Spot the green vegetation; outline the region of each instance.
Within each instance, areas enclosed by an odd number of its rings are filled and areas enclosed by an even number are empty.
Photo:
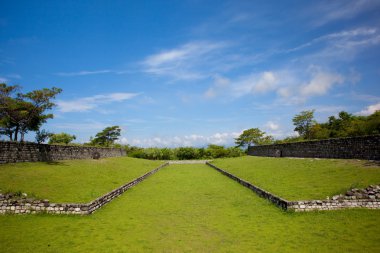
[[[66,144],[66,145],[70,143],[74,140],[76,139],[76,137],[75,135],[71,135],[67,133],[62,132],[62,133],[55,134],[51,134],[49,137],[49,144]]]
[[[46,111],[50,110],[56,105],[50,101],[55,98],[62,90],[54,87],[50,89],[45,88],[40,90],[35,90],[24,94],[18,91],[22,88],[19,85],[9,86],[4,83],[0,83],[0,135],[8,136],[11,141],[17,141],[20,134],[20,141],[23,141],[26,133],[30,131],[37,131],[41,126],[44,123],[49,119],[53,118],[53,114],[46,114]]]
[[[221,159],[213,161],[213,164],[274,194],[289,200],[299,200],[326,199],[326,197],[345,192],[351,187],[366,187],[371,184],[376,184],[380,183],[380,167],[367,161],[347,160],[317,159],[267,158],[269,157],[257,157],[247,156],[245,157],[230,159]]]
[[[96,134],[95,138],[91,138],[90,143],[92,145],[106,146],[109,147],[109,146],[114,144],[115,141],[119,138],[121,134],[121,130],[119,126],[110,126],[112,127],[107,127],[100,132]]]
[[[310,130],[312,126],[312,125],[316,123],[314,120],[314,110],[309,110],[311,111],[303,111],[299,114],[295,115],[295,116],[292,120],[295,127],[294,131],[296,131],[300,134],[299,135],[306,139],[310,139]]]
[[[18,216],[14,215],[0,216],[0,239],[2,251],[10,253],[15,252],[27,252],[31,250],[38,252],[207,252],[359,252],[376,252],[380,246],[378,238],[380,231],[380,212],[376,210],[352,210],[304,213],[285,213],[264,199],[258,197],[247,189],[210,168],[203,165],[170,165],[131,189],[90,216],[75,216],[35,215]]]
[[[344,111],[340,112],[337,119],[335,116],[330,116],[327,122],[323,123],[319,123],[314,120],[314,110],[309,111],[303,111],[294,117],[293,121],[295,128],[294,130],[298,132],[299,136],[285,138],[281,140],[276,140],[275,143],[285,143],[302,141],[307,140],[313,140],[333,138],[347,137],[380,134],[380,111],[377,111],[368,116],[356,116]]]
[[[244,147],[254,145],[261,145],[270,144],[274,141],[273,137],[269,135],[265,136],[266,133],[257,128],[252,128],[250,129],[244,130],[242,134],[237,138],[235,140],[235,144],[239,147]]]
[[[224,146],[214,145],[210,145],[206,148],[183,147],[170,149],[168,148],[143,148],[126,146],[125,148],[127,153],[130,157],[140,158],[154,160],[180,160],[203,159],[211,159],[225,157],[238,157],[244,155],[244,152],[239,148],[234,147],[226,148]]]
[[[22,191],[36,196],[40,198],[48,199],[52,202],[77,203],[88,202],[140,176],[164,163],[162,162],[144,160],[125,157],[116,157],[97,160],[79,160],[61,161],[45,163],[41,162],[9,164],[0,165],[0,188],[3,192],[8,191]]]

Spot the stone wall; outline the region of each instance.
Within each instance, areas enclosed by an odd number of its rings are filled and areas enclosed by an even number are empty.
[[[125,156],[126,154],[125,149],[115,148],[108,148],[92,147],[80,146],[58,145],[54,145],[30,143],[26,142],[22,143],[18,142],[8,142],[0,141],[0,163],[28,162],[47,161],[63,160],[82,159],[90,159],[99,154],[101,158],[108,157]]]
[[[380,199],[358,199],[356,200],[317,200],[301,201],[287,202],[287,210],[293,210],[297,212],[301,212],[317,210],[333,210],[349,208],[359,208],[376,209],[380,209]]]
[[[248,155],[257,156],[280,157],[297,157],[320,158],[329,158],[352,159],[380,160],[380,135],[375,135],[371,136],[367,136],[344,138],[338,138],[322,140],[291,143],[268,145],[248,147]]]
[[[277,196],[246,181],[237,177],[234,175],[221,169],[214,165],[208,162],[205,164],[215,169],[224,175],[236,181],[242,185],[252,190],[253,191],[261,197],[267,199],[274,204],[279,207],[286,210],[287,209],[288,201]]]
[[[37,200],[25,198],[20,198],[16,199],[12,198],[8,198],[4,195],[0,197],[0,214],[26,214],[33,213],[31,214],[40,213],[63,214],[68,214],[85,215],[90,214],[120,195],[130,188],[139,183],[162,168],[168,165],[168,163],[165,163],[157,168],[130,182],[88,203],[50,203],[49,200]]]
[[[380,209],[380,199],[374,199],[370,198],[364,199],[344,199],[322,200],[291,201],[286,200],[260,188],[230,173],[225,171],[210,163],[206,162],[206,166],[207,165],[215,169],[224,175],[236,181],[242,185],[250,189],[260,196],[268,200],[277,206],[285,210],[291,210],[297,212],[301,212],[317,210],[334,210],[348,208],[361,208],[376,209]]]

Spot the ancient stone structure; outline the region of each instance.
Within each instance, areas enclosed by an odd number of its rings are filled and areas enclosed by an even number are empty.
[[[257,156],[280,157],[297,157],[320,158],[329,158],[352,159],[380,160],[380,135],[374,135],[372,136],[367,136],[343,138],[338,138],[322,140],[280,144],[255,146],[248,148],[248,155]]]
[[[380,192],[380,186],[369,186],[368,188],[360,190],[356,189],[353,189],[347,192],[345,197],[340,198],[335,196],[330,200],[316,200],[294,201],[289,201],[275,195],[248,182],[241,179],[230,173],[225,171],[210,163],[206,162],[207,165],[215,169],[224,175],[236,181],[242,185],[250,189],[260,196],[268,200],[277,206],[285,210],[292,210],[296,212],[300,212],[318,210],[333,210],[347,208],[357,208],[380,209],[380,195],[378,195],[378,191]],[[361,198],[353,198],[351,194],[353,192],[362,192]],[[364,192],[367,192],[367,198]]]
[[[80,159],[85,159],[100,158],[122,156],[126,155],[125,149],[115,148],[107,148],[93,147],[81,146],[59,145],[38,144],[26,142],[22,143],[18,142],[4,142],[0,141],[0,163],[28,162],[45,161],[65,160]]]
[[[130,188],[139,183],[162,168],[168,165],[168,163],[165,163],[157,168],[130,182],[88,203],[50,203],[49,200],[37,200],[20,196],[15,196],[12,194],[0,194],[0,214],[6,214],[10,213],[17,214],[40,213],[63,214],[74,214],[85,215],[93,213],[96,210],[109,202],[123,193]]]

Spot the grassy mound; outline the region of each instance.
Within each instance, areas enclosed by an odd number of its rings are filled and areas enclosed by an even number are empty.
[[[213,164],[249,182],[288,200],[301,200],[324,199],[328,196],[346,192],[346,190],[352,187],[360,188],[365,187],[371,184],[376,184],[380,183],[380,167],[373,162],[352,160],[314,159],[275,158],[246,156],[246,157],[213,160]]]
[[[20,191],[25,192],[30,195],[34,195],[39,198],[48,199],[52,202],[69,203],[75,203],[88,202],[130,181],[161,165],[163,161],[151,161],[126,157],[116,157],[97,160],[72,160],[52,162],[47,163],[41,162],[8,164],[0,165],[0,189],[3,191]]]
[[[380,212],[376,210],[348,210],[325,212],[297,213],[285,213],[264,199],[260,198],[247,189],[205,165],[171,165],[129,190],[124,194],[90,216],[58,216],[50,215],[0,216],[0,240],[2,252],[27,252],[31,249],[37,252],[206,252],[376,252],[380,246],[378,238],[380,231]]]

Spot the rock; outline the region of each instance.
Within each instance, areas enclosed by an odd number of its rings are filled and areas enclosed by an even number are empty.
[[[336,195],[332,197],[332,200],[336,200],[341,196],[338,195]]]
[[[353,196],[354,194],[355,193],[351,191],[347,191],[346,194],[346,196]]]

